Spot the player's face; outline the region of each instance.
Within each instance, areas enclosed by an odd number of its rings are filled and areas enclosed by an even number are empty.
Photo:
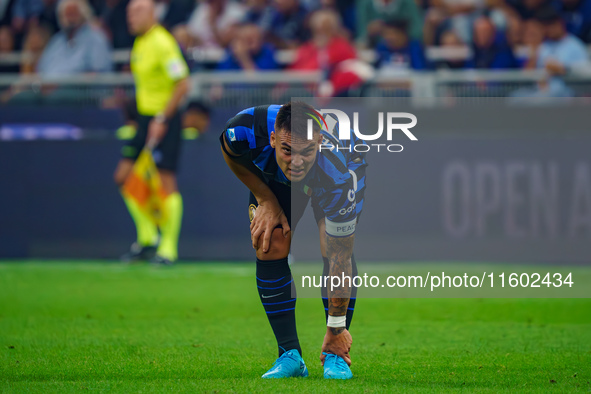
[[[144,34],[152,25],[154,21],[153,18],[154,11],[153,4],[148,0],[134,0],[129,3],[127,10],[127,19],[130,32],[135,35]]]
[[[303,180],[314,164],[321,138],[320,133],[317,140],[310,140],[303,138],[295,137],[290,133],[281,131],[271,133],[271,146],[275,149],[277,162],[280,168],[289,180],[293,182],[298,182]]]

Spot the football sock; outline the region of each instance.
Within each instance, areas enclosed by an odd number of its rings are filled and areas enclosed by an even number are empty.
[[[294,283],[288,263],[288,259],[262,261],[257,258],[256,263],[256,276],[257,286],[260,298],[277,341],[280,356],[286,351],[293,349],[297,349],[301,356],[302,352],[296,331],[295,307],[296,303]]]
[[[174,192],[166,197],[164,201],[164,209],[166,213],[166,219],[160,228],[161,234],[161,240],[157,252],[158,255],[173,261],[177,260],[178,254],[178,242],[182,219],[183,211],[183,201],[180,193]]]
[[[158,231],[156,226],[150,217],[143,212],[135,199],[124,194],[126,193],[121,193],[122,197],[135,224],[137,235],[137,242],[141,247],[157,245],[158,237]]]
[[[349,301],[348,308],[346,316],[346,327],[348,331],[353,317],[355,307],[357,291],[357,287],[352,286],[351,291],[351,296]],[[321,291],[322,299],[324,305],[325,311],[325,316],[328,321],[328,293],[326,287],[321,287]],[[352,279],[358,275],[358,271],[355,259],[353,253],[351,257],[352,267]],[[329,262],[328,258],[323,257],[324,266],[323,271],[323,277],[329,275]]]

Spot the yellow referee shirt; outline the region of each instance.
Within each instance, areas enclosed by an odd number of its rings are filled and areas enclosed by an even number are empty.
[[[172,95],[176,82],[189,74],[188,68],[175,39],[166,29],[159,25],[155,25],[149,31],[135,39],[131,55],[131,70],[133,74],[136,86],[136,94],[137,108],[140,115],[153,116],[162,112],[165,108]]]

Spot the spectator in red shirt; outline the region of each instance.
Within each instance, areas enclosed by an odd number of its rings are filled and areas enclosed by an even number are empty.
[[[356,51],[352,44],[343,37],[340,16],[332,10],[321,10],[314,13],[310,20],[310,27],[312,34],[311,40],[304,44],[298,49],[295,61],[291,67],[292,70],[322,70],[325,75],[325,80],[321,85],[320,94],[325,96],[336,95],[341,95],[351,88],[359,86],[365,78],[363,74],[367,66],[361,65],[362,71],[358,70],[360,65],[356,58]]]

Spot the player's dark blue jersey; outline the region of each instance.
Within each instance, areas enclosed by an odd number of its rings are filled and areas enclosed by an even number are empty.
[[[364,155],[345,149],[346,145],[331,134],[323,130],[323,146],[331,145],[342,149],[322,149],[317,155],[315,164],[303,180],[292,185],[277,164],[275,150],[270,145],[270,134],[274,131],[275,121],[281,105],[272,105],[247,108],[229,120],[220,138],[223,147],[224,140],[238,161],[249,166],[266,182],[278,182],[298,189],[311,198],[315,210],[321,209],[326,219],[326,231],[333,236],[347,236],[354,232],[357,216],[361,211],[363,201],[356,198],[356,191],[364,186],[364,179],[359,179],[355,171],[366,166]]]
[[[271,105],[267,106],[251,107],[240,112],[234,117],[227,122],[225,129],[222,135],[233,154],[239,156],[241,161],[245,161],[252,162],[261,172],[261,174],[266,181],[274,181],[290,186],[290,182],[278,166],[275,157],[275,151],[270,145],[270,135],[274,130],[275,120],[281,105]]]

